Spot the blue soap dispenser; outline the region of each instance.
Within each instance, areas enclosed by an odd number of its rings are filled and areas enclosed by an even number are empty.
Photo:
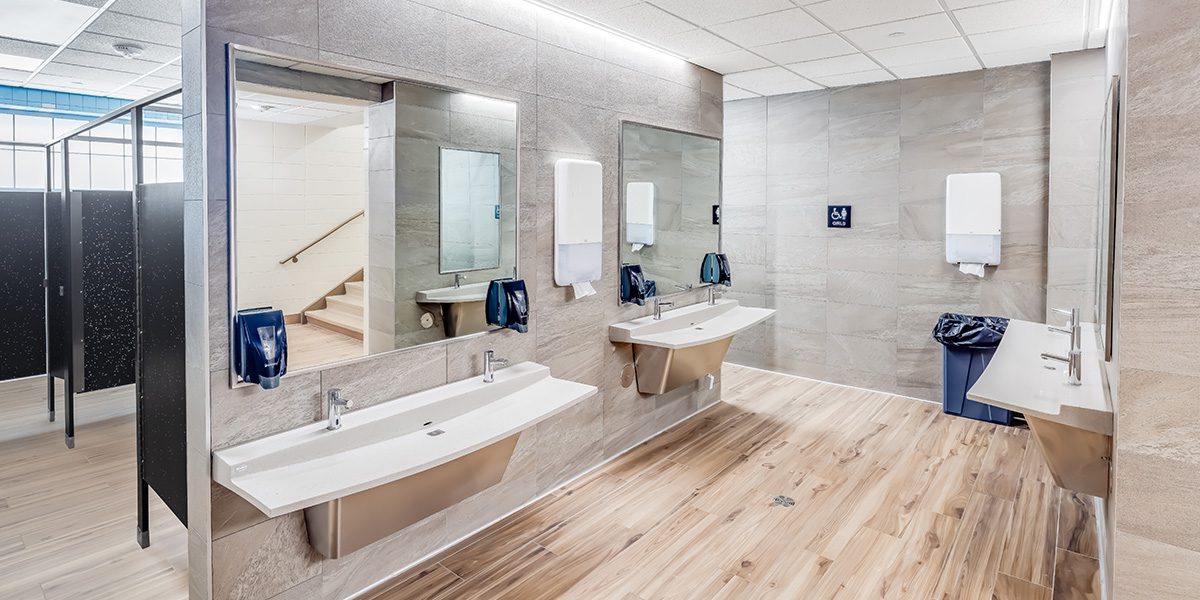
[[[234,320],[234,357],[237,373],[243,382],[257,384],[266,389],[276,388],[287,369],[287,341],[283,311],[266,308],[238,310]]]

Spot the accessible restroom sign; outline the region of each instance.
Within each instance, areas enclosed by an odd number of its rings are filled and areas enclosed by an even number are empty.
[[[832,228],[851,228],[851,205],[829,205],[827,215],[828,216],[827,227]]]

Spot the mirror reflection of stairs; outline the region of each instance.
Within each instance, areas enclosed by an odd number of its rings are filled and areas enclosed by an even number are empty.
[[[304,322],[340,333],[361,340],[363,339],[363,281],[349,281],[344,284],[345,293],[339,294],[331,294],[325,297],[325,309],[309,310],[304,312]]]

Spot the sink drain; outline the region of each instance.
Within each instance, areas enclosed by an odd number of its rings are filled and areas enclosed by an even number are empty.
[[[795,500],[789,497],[782,495],[777,495],[773,501],[773,505],[787,507],[791,507],[795,505]]]

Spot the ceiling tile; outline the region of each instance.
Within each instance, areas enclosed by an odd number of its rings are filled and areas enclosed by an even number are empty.
[[[119,13],[171,23],[177,25],[181,24],[181,2],[177,0],[117,0],[107,11],[111,13]]]
[[[695,26],[655,6],[643,2],[628,7],[605,13],[597,19],[602,22],[623,32],[649,40],[653,40],[695,29]]]
[[[789,0],[649,0],[654,4],[682,18],[701,26],[705,26],[737,20],[795,7]]]
[[[875,69],[873,70],[846,74],[825,76],[817,79],[817,82],[829,87],[839,87],[894,80],[895,78],[885,70],[881,69]]]
[[[944,12],[938,0],[826,0],[805,7],[815,16],[836,30],[844,30],[942,12]]]
[[[0,36],[30,41],[59,45],[63,43],[89,18],[94,14],[96,9],[83,5],[57,0],[4,0],[3,7],[4,18],[0,20]]]
[[[835,34],[822,35],[752,48],[755,52],[769,59],[781,64],[814,60],[854,53],[858,51],[840,36]]]
[[[898,76],[906,79],[976,70],[980,69],[980,64],[974,56],[905,65],[887,66]]]
[[[55,45],[43,44],[8,38],[0,38],[0,53],[8,54],[18,56],[30,57],[43,59],[48,57],[58,48]]]
[[[829,29],[822,25],[798,7],[793,9],[717,25],[708,29],[732,41],[745,47],[774,43],[828,33]]]
[[[980,54],[988,54],[1015,51],[1042,46],[1068,47],[1074,43],[1074,49],[1083,49],[1083,33],[1078,24],[1067,22],[1058,22],[1034,26],[979,34],[968,36],[972,44]]]
[[[1078,44],[1070,44],[1063,44],[1028,47],[1020,49],[989,53],[981,53],[980,57],[986,67],[990,68],[1050,60],[1050,54],[1080,49]]]
[[[798,63],[788,64],[787,68],[809,78],[814,79],[825,76],[860,72],[876,69],[880,66],[863,53]]]
[[[127,59],[114,53],[101,54],[70,49],[66,49],[56,58],[53,64],[67,64],[102,70],[139,74],[152,70],[163,63],[136,59]]]
[[[602,14],[637,4],[640,0],[545,0],[546,3],[573,13],[594,18]]]
[[[821,87],[802,78],[796,74],[781,67],[777,66],[727,75],[725,81],[731,84],[762,95],[770,95],[817,89]]]
[[[726,74],[762,68],[771,65],[770,61],[745,50],[740,50],[732,52],[705,57],[694,58],[689,61],[721,74]]]
[[[723,101],[729,101],[756,97],[759,95],[726,83],[723,86]]]
[[[959,32],[947,14],[941,13],[911,19],[844,31],[843,33],[849,40],[865,50],[872,50],[956,37],[960,37]]]
[[[993,3],[1000,0],[944,0],[946,7],[952,10]]]
[[[940,61],[961,59],[965,58],[979,66],[965,41],[960,37],[872,51],[870,55],[882,63],[885,67],[892,68]]]
[[[1086,16],[1086,0],[1010,0],[956,11],[955,16],[966,34],[971,34],[1016,28],[1061,21],[1070,21],[1074,27],[1082,31]]]
[[[664,47],[686,57],[707,56],[739,50],[739,46],[724,40],[710,32],[702,29],[697,29],[664,38],[659,43]]]
[[[179,47],[181,40],[180,28],[176,25],[164,22],[117,13],[105,12],[87,29],[89,33],[111,36],[116,40],[121,40],[139,42],[147,42],[170,47]]]

